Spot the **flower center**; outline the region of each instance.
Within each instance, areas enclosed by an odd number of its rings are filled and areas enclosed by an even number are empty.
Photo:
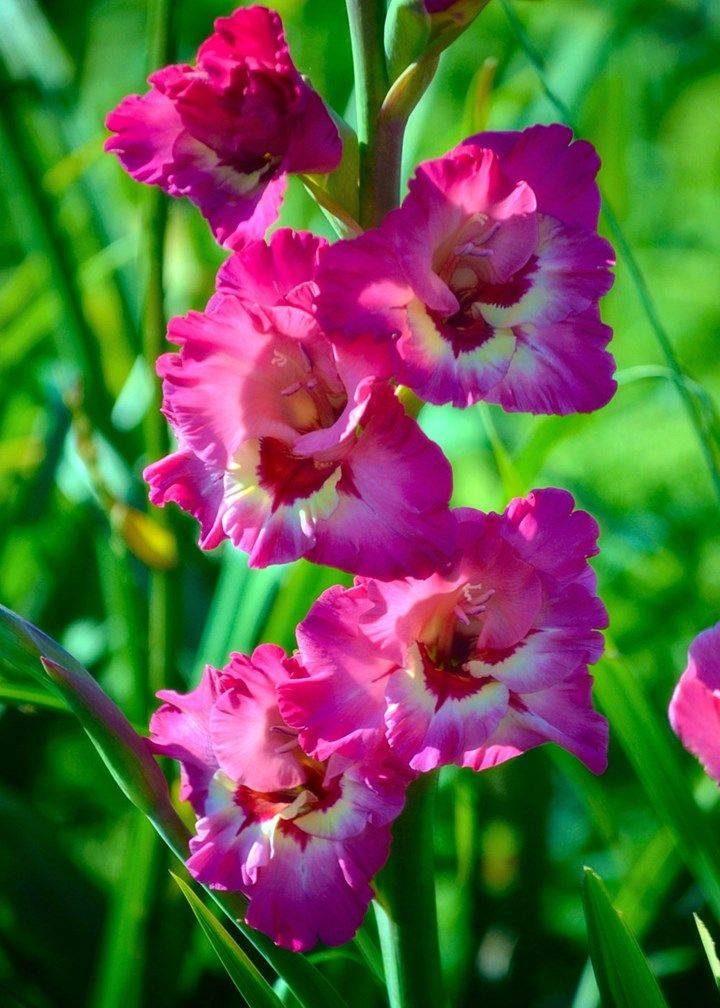
[[[307,498],[321,489],[329,478],[341,465],[341,460],[323,461],[295,455],[289,445],[278,439],[270,437],[262,437],[259,442],[259,460],[257,472],[260,485],[272,495],[272,511],[276,511],[281,505],[292,505],[296,500]]]
[[[507,275],[501,264],[503,237],[503,222],[491,222],[485,215],[477,214],[453,238],[452,242],[439,250],[436,273],[448,286],[458,301],[458,309],[450,315],[432,311],[430,313],[440,334],[451,346],[455,356],[478,349],[493,336],[494,330],[483,314],[483,305],[506,307],[518,302],[531,286],[530,276],[536,267],[536,256],[530,256],[522,266]]]
[[[478,583],[467,583],[449,597],[444,611],[427,625],[422,639],[418,641],[415,660],[419,665],[427,687],[436,697],[437,709],[448,699],[461,699],[476,693],[497,680],[488,672],[488,666],[496,665],[512,655],[522,644],[521,640],[504,649],[487,647],[479,643],[487,612],[496,591]]]
[[[283,413],[290,424],[300,433],[331,427],[335,423],[347,404],[347,395],[329,355],[315,354],[301,343],[297,343],[290,352],[278,349],[273,352],[271,364],[278,374]]]
[[[274,349],[270,364],[276,372],[282,419],[300,435],[331,427],[337,420],[347,404],[347,395],[329,355],[313,354],[313,349],[298,343],[290,348]],[[336,473],[335,484],[340,477],[339,469],[343,458],[318,458],[297,453],[287,441],[273,436],[263,436],[259,440],[256,474],[258,484],[271,495],[273,513],[282,505],[292,505],[295,501],[309,498],[323,488],[329,479]]]
[[[241,785],[236,788],[233,801],[242,809],[246,816],[254,821],[266,821],[278,817],[282,820],[290,822],[306,814],[310,811],[331,806],[337,799],[341,790],[337,778],[325,783],[326,764],[309,758],[298,746],[293,754],[305,773],[305,780],[296,786],[267,792],[260,792]]]

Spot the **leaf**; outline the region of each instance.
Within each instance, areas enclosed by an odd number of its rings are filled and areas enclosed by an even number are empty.
[[[282,1003],[270,986],[245,953],[230,936],[224,927],[198,897],[191,887],[171,871],[171,875],[189,904],[200,926],[233,983],[251,1008],[282,1008]]]
[[[601,878],[589,868],[585,868],[583,895],[591,958],[605,1008],[668,1008],[658,984],[636,940],[612,904]]]
[[[147,744],[89,673],[59,645],[31,624],[4,607],[0,606],[0,652],[3,661],[14,668],[23,670],[50,685],[76,715],[118,785],[129,800],[152,820],[157,829],[179,856],[184,857],[187,845],[187,831],[172,807],[165,779]]]
[[[597,666],[595,677],[595,694],[610,722],[611,734],[618,739],[635,771],[657,816],[670,830],[677,844],[679,853],[705,894],[716,915],[720,920],[720,844],[706,814],[697,804],[693,796],[688,774],[681,761],[676,743],[665,720],[661,721],[648,702],[641,687],[631,669],[617,657],[605,656]]]
[[[64,713],[69,712],[67,705],[59,698],[52,695],[45,691],[22,687],[10,683],[0,682],[0,704],[11,704],[15,706],[48,710]]]
[[[719,991],[720,989],[720,960],[717,954],[715,943],[706,926],[697,914],[694,914],[695,921],[708,961],[710,968]]]
[[[657,919],[669,891],[673,886],[682,867],[674,837],[666,826],[661,826],[641,851],[624,877],[615,899],[615,907],[640,941]],[[591,962],[587,961],[572,1003],[572,1008],[595,1008],[599,1003],[599,993]]]
[[[76,715],[123,793],[150,818],[163,839],[179,859],[184,861],[187,854],[188,832],[172,806],[163,774],[151,754],[146,740],[137,734],[123,714],[82,666],[52,639],[13,612],[0,605],[0,662],[42,678],[35,667],[40,661],[50,682]],[[239,893],[210,893],[213,899],[286,982],[303,1008],[342,1008],[344,1002],[326,978],[305,958],[274,945],[269,938],[244,923],[246,901]]]

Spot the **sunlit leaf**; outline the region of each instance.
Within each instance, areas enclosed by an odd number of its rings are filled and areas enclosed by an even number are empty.
[[[720,991],[720,959],[717,954],[715,942],[707,928],[699,916],[695,913],[694,918],[712,974]]]
[[[668,1008],[663,995],[637,942],[612,904],[602,881],[596,873],[586,867],[583,894],[591,957],[602,998],[604,1008]]]
[[[282,1003],[269,985],[245,953],[230,936],[222,924],[202,902],[189,885],[173,873],[171,875],[189,904],[199,924],[231,980],[251,1008],[281,1008]]]
[[[687,867],[702,888],[716,915],[720,918],[720,844],[715,830],[711,828],[707,815],[695,802],[687,773],[682,764],[678,745],[666,721],[662,721],[651,707],[632,669],[618,657],[605,656],[596,668],[595,685],[596,695],[610,722],[611,733],[618,739],[635,771],[657,816],[671,831]]]

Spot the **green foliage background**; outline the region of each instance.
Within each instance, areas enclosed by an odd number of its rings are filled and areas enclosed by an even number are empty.
[[[445,979],[455,1005],[591,1008],[598,998],[589,970],[581,894],[581,865],[597,869],[647,951],[671,1006],[707,1006],[717,997],[691,916],[698,909],[713,933],[720,933],[720,854],[714,859],[715,793],[670,733],[664,712],[692,635],[720,617],[720,531],[717,499],[693,432],[623,260],[603,314],[612,326],[621,387],[611,405],[589,417],[536,419],[480,409],[425,408],[421,422],[453,461],[457,504],[500,509],[511,494],[549,483],[569,488],[600,520],[602,553],[595,563],[619,659],[598,667],[598,696],[611,720],[610,770],[598,781],[563,754],[542,750],[481,775],[447,770],[442,777],[436,833],[438,894]],[[145,511],[143,418],[152,382],[142,362],[140,243],[143,193],[101,149],[104,115],[126,93],[142,89],[147,66],[144,0],[1,0],[0,56],[0,599],[57,638],[95,673],[109,693],[140,723],[147,715],[145,670],[148,571],[110,521],[97,493],[97,474],[111,497]],[[126,804],[72,719],[43,705],[35,684],[9,675],[0,684],[0,1004],[140,1008],[231,1004],[237,998],[167,872],[167,858],[147,826]],[[541,0],[512,6],[544,63],[545,81],[569,108],[580,132],[596,144],[604,161],[600,181],[634,249],[685,371],[704,387],[701,415],[714,452],[716,424],[711,402],[720,385],[720,6],[713,0]],[[194,544],[195,524],[177,514],[172,523],[181,562],[163,581],[172,601],[175,685],[191,684],[203,663],[267,638],[291,647],[294,624],[333,575],[303,565],[250,575],[236,553],[201,554]],[[437,78],[411,121],[406,148],[407,170],[419,159],[438,155],[475,128],[509,129],[558,118],[500,0],[496,0],[444,57]],[[297,63],[336,110],[346,112],[353,88],[349,43],[342,0],[277,0]],[[221,256],[193,208],[173,202],[168,234],[167,311],[172,314],[205,304]],[[382,1004],[381,992],[352,955],[322,953],[320,959],[353,1007]],[[190,58],[214,17],[231,9],[215,0],[181,3],[179,58]],[[98,453],[94,488],[67,402],[79,376]],[[303,189],[293,179],[282,222],[327,232],[326,224]],[[489,98],[479,93],[477,71],[488,57],[498,61]],[[672,782],[691,811],[679,813]]]

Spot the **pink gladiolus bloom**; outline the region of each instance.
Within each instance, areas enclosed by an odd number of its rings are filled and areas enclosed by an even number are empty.
[[[302,79],[290,57],[278,14],[258,6],[236,10],[231,16],[215,20],[215,31],[199,48],[196,65],[173,65],[159,70],[150,76],[151,89],[145,94],[127,96],[106,120],[112,134],[105,148],[116,153],[125,170],[138,181],[159,186],[171,196],[187,196],[199,208],[220,244],[233,248],[262,235],[277,218],[288,172],[331,172],[341,160],[341,140],[319,96]]]
[[[574,141],[567,126],[534,126],[521,133],[483,133],[469,139],[442,158],[419,165],[402,206],[391,212],[377,229],[328,248],[321,261],[319,319],[333,339],[385,351],[384,370],[428,401],[465,407],[481,399],[502,405],[505,410],[563,414],[598,409],[612,397],[614,361],[605,349],[612,331],[599,320],[598,300],[611,287],[612,248],[597,233],[599,193],[595,179],[600,161],[589,142]]]
[[[215,889],[243,892],[249,899],[246,922],[270,936],[277,944],[299,952],[320,942],[333,946],[350,940],[361,923],[372,895],[369,881],[386,860],[390,842],[389,824],[401,811],[407,778],[395,775],[382,755],[364,766],[335,755],[324,763],[310,758],[299,748],[297,732],[282,721],[275,692],[295,663],[276,645],[261,645],[250,658],[235,653],[222,671],[207,666],[199,687],[185,695],[166,690],[157,694],[164,702],[150,722],[154,750],[181,762],[183,798],[190,801],[198,817],[187,866],[193,877]]]
[[[545,742],[555,742],[580,758],[593,772],[602,772],[606,765],[607,725],[591,706],[591,677],[587,669],[602,653],[606,617],[587,558],[596,553],[597,524],[587,513],[575,509],[570,493],[547,488],[513,501],[502,515],[466,510],[459,511],[461,558],[449,574],[384,583],[360,577],[349,591],[337,586],[323,593],[297,631],[302,667],[278,690],[284,719],[299,730],[302,747],[319,759],[340,752],[353,759],[385,736],[394,754],[413,771],[427,771],[451,763],[481,771]]]
[[[702,632],[691,643],[688,655],[688,664],[676,687],[669,708],[669,715],[671,726],[687,750],[697,757],[710,777],[720,783],[720,622]]]
[[[179,450],[145,469],[152,502],[161,505],[172,500],[200,520],[202,548],[211,549],[226,537],[249,554],[249,566],[260,567],[306,557],[315,562],[383,578],[427,574],[453,552],[456,522],[448,506],[452,483],[450,467],[440,450],[405,413],[388,385],[366,375],[364,362],[336,352],[318,328],[312,309],[317,289],[314,276],[321,238],[281,229],[268,244],[255,241],[229,259],[220,270],[216,294],[204,313],[193,312],[170,322],[169,337],[181,350],[161,357],[157,368],[164,380],[164,410],[178,438]]]

